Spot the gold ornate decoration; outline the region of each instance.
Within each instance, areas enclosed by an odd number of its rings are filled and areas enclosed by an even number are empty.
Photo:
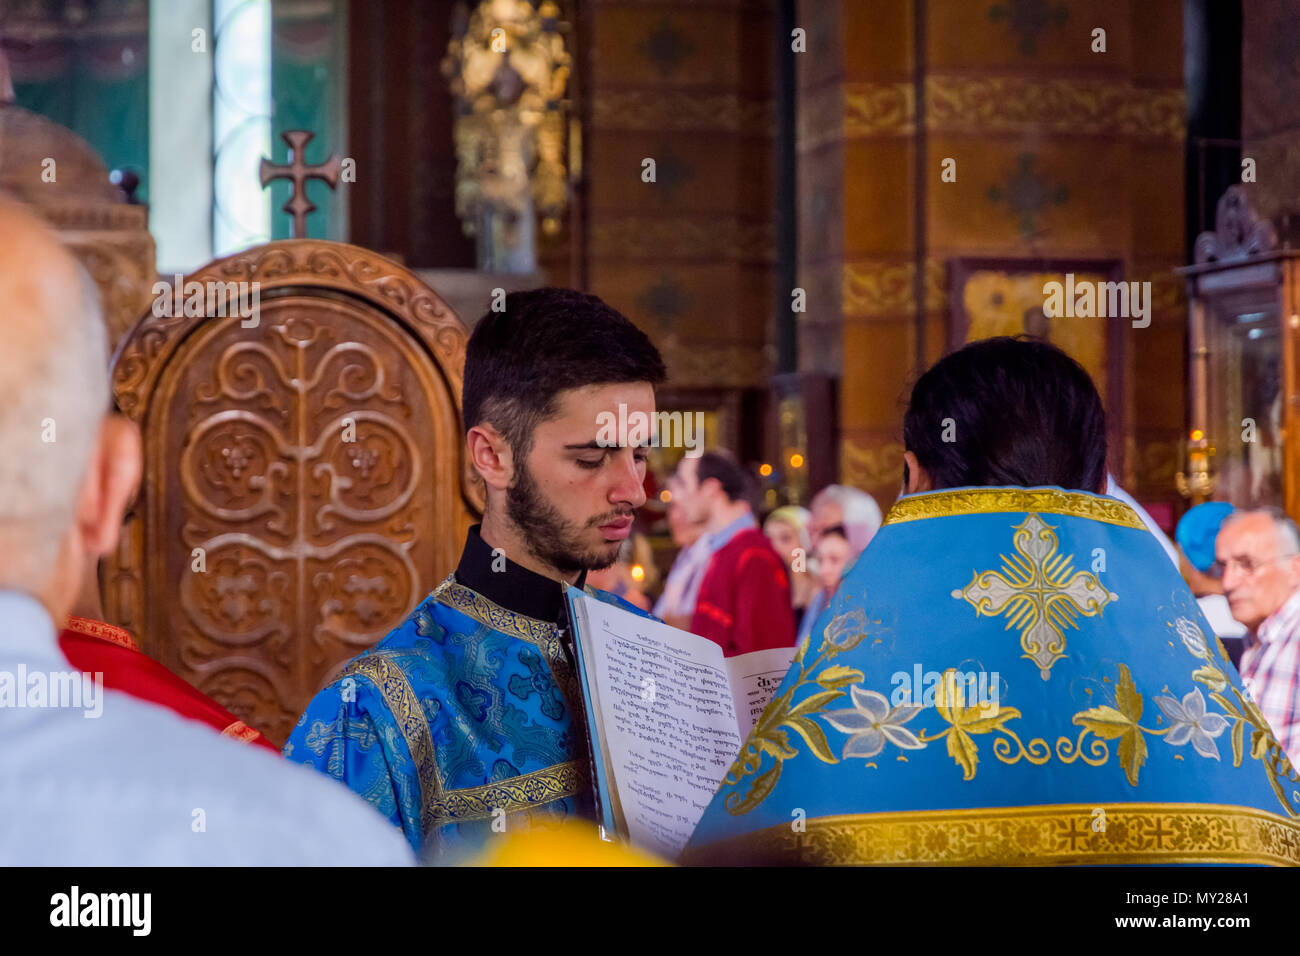
[[[676,216],[671,219],[636,215],[603,215],[591,224],[589,244],[603,256],[655,260],[662,256],[665,249],[672,249],[674,256],[746,263],[774,263],[776,256],[775,226],[771,221],[754,221],[739,215],[710,213],[697,218]]]
[[[1024,656],[1038,664],[1043,680],[1049,679],[1051,666],[1064,656],[1066,627],[1074,627],[1078,616],[1100,616],[1105,606],[1118,596],[1105,588],[1090,571],[1074,571],[1071,556],[1058,553],[1058,540],[1053,526],[1047,524],[1036,514],[1030,514],[1013,532],[1013,545],[1018,555],[1002,555],[1003,570],[976,572],[967,587],[950,592],[954,599],[964,599],[974,607],[978,616],[1007,615],[1006,629],[1018,628]]]
[[[844,88],[844,132],[846,138],[863,138],[885,134],[896,135],[913,133],[915,129],[915,86],[906,82],[887,83],[845,83]]]
[[[497,809],[510,813],[533,809],[582,792],[588,786],[588,778],[582,766],[575,760],[476,787],[447,791],[431,803],[430,814],[433,827],[491,817]]]
[[[1185,93],[1182,89],[1139,87],[1128,81],[1077,79],[1042,79],[1012,76],[980,77],[932,74],[925,79],[926,129],[933,132],[1008,133],[1045,130],[1093,135],[1181,141],[1185,134]],[[798,146],[806,151],[840,138],[851,139],[914,134],[916,119],[914,84],[905,82],[861,83],[850,82],[806,98],[807,120],[801,117]]]
[[[914,283],[916,271],[914,262],[882,261],[849,261],[844,264],[841,280],[842,313],[847,318],[870,318],[909,315],[915,311]],[[947,281],[944,264],[936,259],[927,259],[925,264],[924,289],[926,310],[932,312],[942,310],[945,302]]]
[[[535,6],[526,0],[481,0],[463,23],[455,25],[442,68],[459,107],[454,133],[458,162],[456,194],[457,211],[467,235],[481,235],[487,222],[495,218],[504,224],[504,243],[517,247],[522,223],[531,222],[534,203],[545,235],[557,234],[567,202],[566,142],[568,133],[565,95],[572,61],[563,41],[559,7],[551,0],[544,0]]]
[[[1208,804],[1119,803],[1105,805],[1106,827],[1093,830],[1095,804],[1076,804],[893,812],[808,818],[805,833],[796,833],[788,823],[688,850],[683,863],[846,865],[875,864],[908,865],[1132,865],[1189,864],[1300,865],[1300,827],[1293,821],[1253,808]]]
[[[926,81],[926,125],[929,130],[943,133],[976,132],[981,134],[1042,131],[1180,141],[1185,137],[1186,94],[1179,88],[1146,88],[1124,81],[1080,79],[1042,79],[1010,76],[978,77],[931,74]]]
[[[901,442],[889,441],[874,447],[864,447],[852,439],[845,437],[841,444],[841,458],[844,483],[867,490],[886,488],[897,489],[902,475],[905,449]]]
[[[771,96],[748,96],[733,92],[683,91],[657,88],[653,90],[597,90],[591,97],[591,124],[597,130],[625,130],[661,133],[665,131],[735,132],[775,135],[775,106]]]
[[[908,496],[898,500],[885,517],[884,525],[938,517],[977,514],[1015,512],[1054,514],[1084,518],[1145,531],[1145,526],[1129,506],[1121,501],[1084,493],[1048,488],[998,488],[986,490],[947,490]]]

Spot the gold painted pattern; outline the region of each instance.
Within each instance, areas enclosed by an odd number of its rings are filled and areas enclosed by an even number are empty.
[[[1119,526],[1141,530],[1145,527],[1132,509],[1122,501],[1082,493],[1043,488],[1032,489],[1001,488],[986,490],[947,490],[905,497],[896,502],[885,517],[883,524],[893,524],[922,519],[965,515],[1024,512],[1050,513],[1089,519]]]
[[[1183,89],[1139,87],[1128,81],[1062,78],[1043,79],[1013,76],[978,77],[931,74],[925,81],[925,127],[932,132],[976,132],[982,134],[1036,131],[1179,141],[1186,135],[1185,118],[1186,101]],[[812,123],[800,123],[800,147],[806,151],[836,140],[914,134],[916,123],[915,87],[911,82],[846,82],[840,90],[833,88],[810,104],[815,111]],[[842,114],[835,115],[842,103]]]
[[[532,809],[579,793],[587,784],[587,777],[577,761],[569,761],[507,779],[476,787],[448,791],[431,804],[432,825],[436,827],[449,823],[489,818],[497,808],[509,813]]]
[[[1186,97],[1182,88],[1151,88],[1106,79],[1038,78],[1007,76],[981,77],[932,75],[926,78],[926,126],[930,131],[994,133],[1037,131],[1110,137],[1117,135],[1146,139],[1160,139],[1177,142],[1185,136]]]
[[[789,822],[686,851],[682,863],[846,865],[863,864],[922,865],[1042,865],[1207,864],[1300,865],[1300,825],[1265,811],[1217,804],[1126,803],[1101,806],[1105,813],[1105,829],[1093,829],[1095,805],[1089,804],[912,811],[843,815],[807,819],[805,833],[794,833]]]

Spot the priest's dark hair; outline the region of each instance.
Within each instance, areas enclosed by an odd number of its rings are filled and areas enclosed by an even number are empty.
[[[658,386],[666,377],[666,368],[656,347],[629,319],[594,295],[551,287],[506,294],[503,311],[488,311],[474,328],[467,345],[462,392],[462,410],[466,430],[488,421],[507,439],[515,455],[523,459],[531,449],[535,427],[555,414],[559,393],[586,386],[642,382]]]
[[[1100,397],[1086,369],[1060,349],[1046,342],[1018,337],[996,337],[971,343],[941,359],[916,381],[904,419],[904,444],[929,475],[933,489],[969,486],[1053,486],[1099,492],[1105,482],[1107,446],[1105,415]]]

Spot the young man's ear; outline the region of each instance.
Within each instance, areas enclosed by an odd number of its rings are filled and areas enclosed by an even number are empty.
[[[932,482],[928,473],[919,463],[915,454],[911,451],[905,451],[904,455],[905,471],[905,485],[903,490],[904,494],[927,492],[933,490]]]
[[[488,487],[501,491],[508,489],[514,477],[514,465],[512,451],[508,442],[491,423],[484,422],[469,429],[466,438],[470,462]]]

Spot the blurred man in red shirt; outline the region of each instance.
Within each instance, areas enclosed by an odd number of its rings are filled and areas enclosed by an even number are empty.
[[[673,479],[673,500],[682,506],[689,520],[702,526],[712,554],[700,585],[690,630],[721,645],[727,657],[760,649],[793,646],[795,632],[788,577],[784,563],[757,524],[750,500],[753,484],[751,477],[729,454],[711,450],[696,458],[683,458]]]

